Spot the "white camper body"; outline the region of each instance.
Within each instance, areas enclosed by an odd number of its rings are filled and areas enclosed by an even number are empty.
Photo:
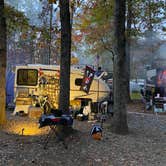
[[[15,73],[15,84],[14,82],[15,102],[16,106],[15,107],[14,114],[18,113],[16,112],[24,111],[24,113],[28,113],[28,111],[29,107],[35,104],[34,97],[36,96],[41,97],[48,96],[49,102],[52,108],[58,108],[59,94],[59,83],[60,67],[58,66],[33,64],[35,65],[16,66]],[[80,90],[80,86],[84,75],[84,71],[76,68],[71,68],[70,81],[70,106],[71,104],[74,109],[80,109],[82,100],[85,100],[93,102],[98,102],[105,99],[109,95],[110,91],[110,90],[107,84],[101,79],[95,76],[92,82],[89,93],[88,94],[83,91]]]

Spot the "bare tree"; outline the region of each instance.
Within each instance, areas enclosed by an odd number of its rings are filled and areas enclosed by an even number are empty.
[[[126,78],[125,80],[126,73],[123,71],[126,71],[126,49],[125,28],[125,13],[126,9],[125,4],[126,6],[126,0],[115,0],[115,48],[114,67],[114,115],[113,120],[111,125],[112,129],[113,132],[121,134],[126,134],[128,131],[127,119],[126,106],[126,101],[124,93],[126,90]]]
[[[1,107],[0,112],[0,124],[4,124],[6,121],[5,104],[6,106],[6,87],[5,89],[6,85],[6,24],[4,10],[4,0],[0,0],[0,81],[1,79],[0,88],[0,109]]]

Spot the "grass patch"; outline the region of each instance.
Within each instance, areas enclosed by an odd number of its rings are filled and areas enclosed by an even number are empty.
[[[134,92],[130,93],[130,96],[131,100],[140,100],[141,99],[141,95],[140,92]]]

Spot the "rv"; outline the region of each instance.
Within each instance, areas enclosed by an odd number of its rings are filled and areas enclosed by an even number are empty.
[[[27,114],[30,106],[39,106],[45,110],[54,109],[58,108],[59,97],[59,93],[60,89],[59,86],[60,70],[60,66],[50,65],[46,65],[33,64],[29,65],[21,66],[16,66],[15,71],[14,89],[15,99],[14,98],[15,103],[15,107],[14,114],[18,113],[22,111]],[[70,77],[70,104],[73,109],[80,109],[83,104],[86,105],[85,103],[95,103],[103,100],[110,95],[110,89],[106,83],[101,79],[95,76],[91,84],[90,89],[88,93],[86,93],[80,89],[84,75],[84,70],[76,68],[71,68]]]

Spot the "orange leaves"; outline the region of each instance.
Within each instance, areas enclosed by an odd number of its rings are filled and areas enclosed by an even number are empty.
[[[78,64],[79,63],[79,59],[76,57],[72,56],[71,59],[71,64],[74,65]]]
[[[21,37],[23,40],[27,39],[27,33],[22,33]]]
[[[48,0],[49,4],[56,3],[56,0]]]
[[[36,45],[40,48],[46,48],[47,46],[48,45],[43,42],[40,42]]]

